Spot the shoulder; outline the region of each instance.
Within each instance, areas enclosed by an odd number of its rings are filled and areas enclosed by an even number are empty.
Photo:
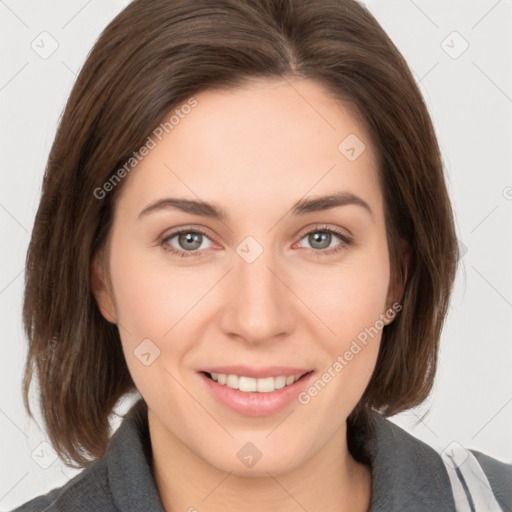
[[[157,512],[164,512],[153,476],[151,464],[151,447],[147,419],[147,406],[143,400],[139,400],[123,418],[121,425],[111,438],[109,445],[103,457],[93,462],[63,486],[31,500],[12,512],[35,512],[94,511],[111,512],[123,510],[151,510]]]
[[[78,512],[96,510],[101,510],[105,512],[116,511],[111,493],[108,486],[108,476],[107,465],[103,459],[94,462],[80,473],[74,477],[63,486],[54,489],[44,495],[39,496],[29,501],[12,511],[13,512],[59,512],[72,510]]]
[[[427,512],[433,511],[455,512],[455,509],[450,480],[440,455],[430,446],[414,436],[388,418],[375,412],[373,431],[365,443],[370,454],[372,474],[372,485],[371,512],[383,510],[390,511]]]
[[[445,452],[450,450],[439,451],[412,435],[401,427],[379,414],[374,414],[375,430],[368,444],[371,448],[372,466],[374,478],[373,510],[433,510],[455,511],[459,505],[459,501],[468,499],[467,491],[477,499],[482,496],[486,499],[495,500],[502,510],[510,510],[512,503],[512,466],[480,452],[463,447],[457,443],[451,443],[458,449],[457,469],[450,464]],[[462,475],[466,475],[465,481],[460,483],[460,490],[456,487]],[[499,510],[499,508],[485,508],[481,510]],[[480,472],[476,478],[472,476],[476,471]]]
[[[503,510],[507,510],[512,509],[512,464],[500,461],[488,455],[475,450],[470,450],[477,460],[485,475],[498,502]]]

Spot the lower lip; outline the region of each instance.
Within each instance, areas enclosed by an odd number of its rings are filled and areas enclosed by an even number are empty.
[[[249,416],[268,416],[276,413],[282,410],[296,400],[298,395],[307,387],[308,383],[313,376],[313,372],[310,372],[294,383],[283,388],[268,393],[252,392],[243,392],[218,383],[205,375],[204,373],[198,373],[214,397],[222,404],[237,413]]]

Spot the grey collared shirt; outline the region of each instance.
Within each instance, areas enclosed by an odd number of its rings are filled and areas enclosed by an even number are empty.
[[[12,512],[55,512],[59,511],[88,512],[164,512],[153,476],[151,448],[147,418],[147,404],[140,399],[129,411],[114,435],[103,458],[94,462],[64,485],[29,501]],[[450,481],[441,457],[435,450],[380,415],[374,412],[376,425],[373,436],[365,440],[367,450],[371,457],[372,475],[372,491],[370,512],[456,512]],[[472,449],[489,481],[496,499],[504,511],[512,510],[512,465],[504,463]]]

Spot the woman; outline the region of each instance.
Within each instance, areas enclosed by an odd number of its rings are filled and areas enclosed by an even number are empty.
[[[270,510],[277,511],[456,510],[483,505],[485,510],[505,510],[512,502],[507,484],[512,468],[484,454],[452,453],[452,463],[384,418],[422,403],[432,390],[439,340],[456,270],[458,248],[439,150],[428,112],[404,59],[369,12],[354,1],[134,1],[107,27],[89,56],[70,96],[49,159],[27,259],[24,320],[30,344],[24,383],[25,406],[34,369],[39,382],[41,407],[49,438],[64,461],[86,469],[61,488],[28,503],[16,510]],[[119,400],[133,390],[141,396],[111,440],[108,419]],[[477,470],[483,491],[470,484],[470,474]]]

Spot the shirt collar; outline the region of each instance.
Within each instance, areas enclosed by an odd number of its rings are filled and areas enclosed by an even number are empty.
[[[390,512],[418,512],[427,510],[455,512],[450,482],[440,455],[432,448],[376,412],[372,411],[375,428],[371,435],[363,439],[372,467],[372,494],[369,512],[385,511]],[[164,512],[159,496],[152,469],[152,458],[147,413],[147,404],[141,398],[132,407],[126,415],[118,430],[114,435],[105,456],[108,464],[109,484],[115,504],[121,510],[151,510],[157,512]]]
[[[370,456],[372,468],[372,494],[370,512],[384,511],[423,512],[427,510],[449,512],[455,512],[455,506],[449,478],[441,457],[433,448],[411,435],[400,427],[372,410],[372,415],[375,421],[375,431],[367,441],[367,447]]]
[[[120,510],[149,510],[157,512],[164,512],[154,478],[152,467],[152,458],[147,413],[147,403],[140,398],[127,413],[118,429],[112,438],[105,456],[108,462],[109,485],[116,507]]]

